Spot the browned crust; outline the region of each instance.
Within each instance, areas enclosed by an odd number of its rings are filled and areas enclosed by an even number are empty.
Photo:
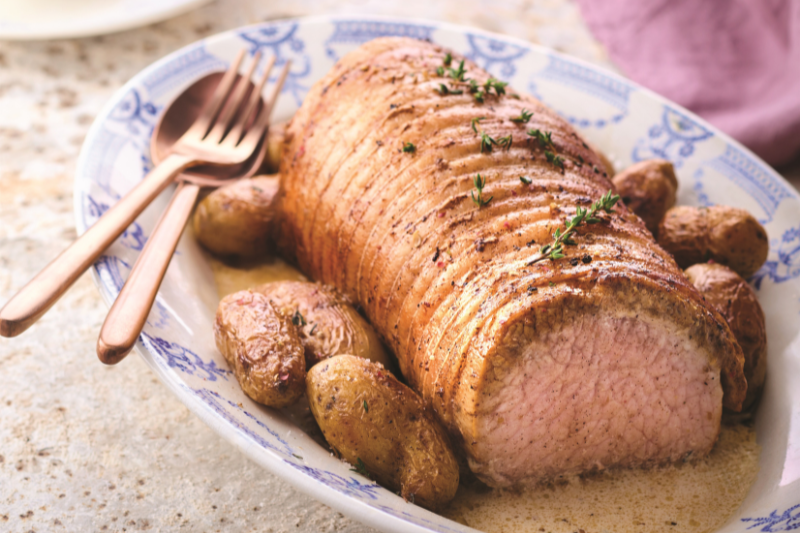
[[[481,106],[469,94],[442,97],[434,91],[441,80],[434,73],[446,53],[441,47],[409,39],[390,38],[374,40],[345,57],[313,88],[290,125],[281,169],[285,179],[281,193],[282,237],[300,267],[314,278],[334,285],[360,303],[378,332],[393,350],[408,381],[452,428],[455,388],[466,367],[481,372],[503,332],[494,325],[507,316],[507,323],[554,302],[558,296],[580,286],[590,291],[612,279],[621,286],[641,284],[673,305],[690,307],[708,332],[710,364],[731,356],[736,361],[725,380],[725,406],[737,410],[744,396],[741,354],[726,323],[706,305],[667,253],[657,246],[642,222],[622,205],[602,223],[580,230],[564,259],[527,266],[529,261],[578,205],[586,207],[612,187],[601,160],[568,124],[532,97],[491,97]],[[514,141],[511,149],[480,153],[479,138],[470,127],[471,119],[484,116],[478,127],[495,138],[512,134]],[[552,132],[555,151],[565,159],[563,171],[547,161],[543,149],[524,131],[534,128]],[[469,198],[477,172],[487,177],[486,196],[494,199],[479,210]],[[522,127],[509,120],[525,109],[535,112],[530,122]],[[489,75],[467,60],[467,74],[482,83]],[[411,142],[418,148],[413,155],[400,151],[403,142]],[[516,304],[514,297],[530,287],[538,290]],[[533,180],[530,186],[519,182],[520,174]]]
[[[745,280],[728,267],[718,264],[698,264],[687,269],[686,273],[689,279],[711,305],[725,318],[743,351],[744,361],[743,371],[747,381],[747,394],[743,403],[743,410],[754,405],[760,394],[766,377],[767,357],[767,343],[765,317],[755,293]]]
[[[252,399],[265,405],[278,408],[289,406],[299,399],[305,388],[305,365],[304,350],[297,331],[290,321],[279,314],[264,295],[247,290],[229,295],[220,302],[216,315],[214,331],[216,345],[232,369],[243,391]]]
[[[362,462],[381,485],[399,492],[406,499],[430,509],[440,508],[454,497],[459,484],[459,468],[446,433],[418,395],[399,381],[381,365],[350,355],[339,355],[321,362],[309,371],[307,379],[307,393],[311,410],[329,444],[345,459],[353,465]]]

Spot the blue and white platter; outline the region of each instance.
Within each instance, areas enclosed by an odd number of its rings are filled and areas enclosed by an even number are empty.
[[[208,73],[225,69],[241,47],[277,57],[277,66],[291,59],[291,71],[274,115],[277,120],[287,120],[299,106],[310,86],[333,66],[337,59],[362,43],[380,36],[406,36],[434,41],[462,53],[520,91],[528,91],[561,114],[613,160],[618,169],[645,158],[660,157],[673,161],[680,180],[679,203],[693,205],[724,204],[746,208],[762,222],[771,238],[768,262],[751,279],[766,314],[769,343],[769,366],[766,391],[756,419],[757,440],[762,448],[758,478],[742,506],[720,532],[787,531],[800,528],[800,196],[779,175],[745,148],[693,114],[620,77],[586,63],[516,39],[444,23],[371,17],[347,18],[324,17],[264,23],[213,36],[178,51],[147,68],[120,89],[93,124],[79,158],[74,197],[77,228],[80,234],[150,170],[149,140],[156,120],[173,98],[194,81]],[[386,532],[464,532],[473,530],[416,506],[354,472],[296,426],[289,415],[257,405],[244,395],[214,344],[212,327],[217,298],[211,269],[192,237],[183,236],[136,349],[165,385],[203,421],[258,463],[306,493],[360,521]],[[170,195],[167,190],[93,266],[94,280],[107,303],[113,302]]]

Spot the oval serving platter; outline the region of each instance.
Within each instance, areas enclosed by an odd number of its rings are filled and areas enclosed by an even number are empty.
[[[380,36],[404,36],[427,39],[459,51],[520,91],[529,92],[557,111],[613,160],[618,169],[647,158],[660,157],[673,161],[680,181],[679,203],[694,205],[728,204],[748,209],[763,223],[771,239],[768,262],[751,279],[766,313],[769,341],[769,367],[766,390],[756,421],[757,440],[762,448],[759,475],[741,509],[720,531],[734,533],[749,531],[785,531],[800,528],[800,289],[800,196],[791,186],[752,153],[693,114],[620,77],[586,63],[516,39],[444,23],[371,17],[324,17],[264,23],[213,36],[182,49],[148,67],[119,90],[93,124],[79,158],[74,195],[77,232],[82,233],[151,168],[148,145],[153,126],[166,105],[189,84],[208,73],[225,69],[240,48],[276,56],[278,66],[291,59],[291,71],[274,114],[275,120],[287,120],[299,106],[310,86],[330,69],[338,58],[362,43]],[[211,269],[191,236],[183,236],[136,349],[165,385],[203,421],[261,465],[303,491],[359,521],[386,532],[466,532],[475,530],[420,508],[354,472],[301,430],[284,413],[259,406],[244,395],[215,347],[212,328],[217,299]],[[94,279],[107,304],[114,300],[172,191],[168,189],[93,266]]]

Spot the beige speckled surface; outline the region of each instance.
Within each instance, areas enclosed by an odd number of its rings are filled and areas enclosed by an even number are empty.
[[[88,275],[84,276],[37,325],[17,339],[0,339],[0,531],[286,531],[357,532],[372,531],[298,492],[256,465],[204,425],[162,386],[137,356],[116,367],[103,367],[94,356],[96,338],[106,310]],[[604,53],[587,32],[576,8],[568,0],[510,1],[447,0],[436,3],[426,0],[296,0],[289,2],[246,0],[218,0],[210,5],[164,23],[109,36],[67,41],[16,43],[0,41],[0,303],[6,300],[75,237],[72,210],[73,175],[78,151],[92,120],[116,89],[149,63],[199,38],[244,24],[287,16],[330,13],[375,13],[443,19],[523,37],[610,67]],[[800,169],[791,171],[797,185]]]

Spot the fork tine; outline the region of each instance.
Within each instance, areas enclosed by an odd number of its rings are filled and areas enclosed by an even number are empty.
[[[223,138],[228,128],[230,123],[242,106],[249,87],[253,73],[261,58],[261,52],[259,51],[254,55],[250,64],[245,74],[239,78],[236,88],[227,100],[227,105],[223,105],[220,113],[205,139],[218,144]]]
[[[216,118],[234,85],[237,75],[238,70],[245,55],[245,49],[240,50],[235,59],[220,81],[211,98],[199,116],[192,125],[188,131],[193,135],[202,138],[207,134],[213,122]]]
[[[253,87],[248,104],[244,112],[240,114],[239,118],[231,129],[226,139],[235,146],[240,140],[247,122],[254,113],[262,99],[262,94],[263,88],[268,79],[276,60],[276,56],[272,56],[267,64],[261,77],[258,83]]]
[[[265,103],[245,135],[237,144],[237,148],[245,148],[248,150],[252,150],[260,140],[268,124],[271,113],[275,103],[288,75],[291,62],[287,60],[273,89],[271,98]]]

